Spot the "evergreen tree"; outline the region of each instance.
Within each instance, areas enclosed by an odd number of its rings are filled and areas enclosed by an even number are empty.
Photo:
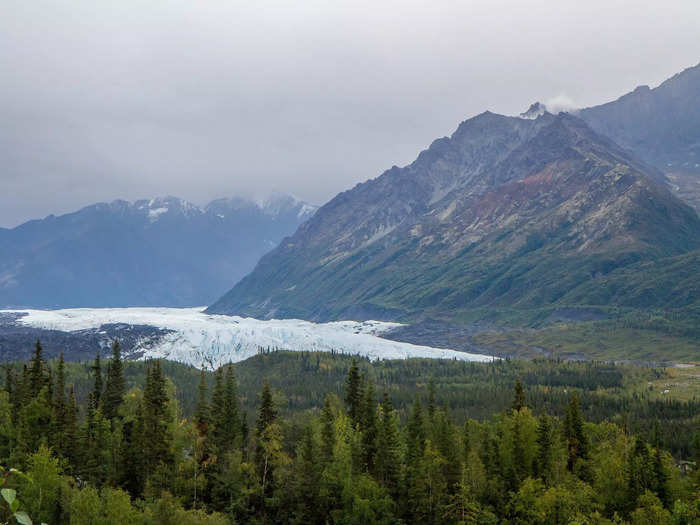
[[[374,467],[376,451],[377,428],[376,405],[375,392],[373,382],[369,381],[364,392],[362,421],[361,425],[362,431],[362,441],[363,461],[365,468],[368,472],[374,472]]]
[[[297,509],[293,521],[302,524],[322,522],[322,517],[319,513],[319,503],[318,499],[320,484],[320,474],[313,434],[311,427],[307,427],[304,431],[294,470],[296,482],[295,490],[297,503]]]
[[[103,383],[101,365],[100,356],[99,351],[96,355],[94,363],[92,367],[92,371],[94,376],[94,385],[92,393],[93,394],[94,402],[95,407],[99,407],[102,398],[103,388]]]
[[[44,373],[45,367],[45,362],[43,356],[43,349],[39,340],[37,340],[35,346],[34,354],[30,362],[28,373],[29,384],[28,393],[30,397],[36,397],[39,393],[45,384],[46,380]]]
[[[278,413],[272,396],[272,392],[268,381],[265,380],[261,395],[261,399],[256,426],[256,432],[259,436],[263,432],[265,428],[271,424],[276,420]]]
[[[669,475],[663,460],[662,452],[660,448],[656,448],[653,457],[653,490],[666,508],[670,508],[672,501],[669,485]]]
[[[227,449],[232,450],[239,440],[242,445],[241,433],[242,435],[242,430],[240,412],[240,405],[238,395],[238,388],[233,367],[229,364],[226,370],[225,384],[223,406],[223,422],[224,434],[228,436],[227,443],[231,446]]]
[[[456,435],[454,427],[450,419],[444,410],[439,410],[435,420],[435,445],[441,457],[445,460],[443,464],[443,477],[447,485],[447,489],[450,493],[454,492],[461,476],[461,468],[459,447],[456,441]]]
[[[51,368],[47,367],[47,373],[45,383],[46,392],[45,399],[48,407],[53,411],[54,393],[54,386],[53,373]]]
[[[583,419],[580,412],[578,395],[574,393],[571,398],[566,410],[564,425],[564,435],[567,445],[568,456],[567,463],[567,467],[569,471],[573,471],[578,461],[587,457],[588,445],[583,428]]]
[[[119,485],[129,492],[133,498],[141,497],[144,487],[145,477],[144,452],[145,444],[142,438],[144,431],[143,405],[140,401],[136,408],[136,412],[135,417],[129,419],[124,422],[122,430],[122,438],[119,451],[119,457],[118,461],[119,467]]]
[[[635,440],[634,448],[629,458],[628,471],[628,503],[630,511],[636,507],[638,498],[643,495],[646,491],[654,489],[654,475],[653,466],[647,445],[645,441],[638,436]]]
[[[198,431],[201,436],[207,436],[208,431],[211,420],[210,410],[208,398],[208,389],[205,370],[203,366],[200,371],[200,380],[198,390],[198,401],[194,415],[194,419],[197,426]]]
[[[346,394],[345,401],[348,408],[348,414],[354,426],[361,424],[362,414],[363,386],[357,362],[354,358],[349,370],[346,382]]]
[[[103,396],[103,411],[104,415],[107,419],[112,420],[118,416],[119,409],[122,404],[126,390],[123,366],[119,342],[115,340],[112,346],[112,358],[108,364],[106,384]]]
[[[331,406],[330,395],[325,395],[324,404],[321,414],[321,455],[324,465],[328,465],[331,461],[333,457],[333,452],[335,445],[335,420]]]
[[[69,465],[76,465],[78,461],[78,451],[76,448],[78,436],[78,412],[74,390],[72,384],[69,390],[68,399],[66,407],[65,420],[64,446],[63,453],[64,457],[68,460]]]
[[[261,395],[261,399],[255,431],[255,447],[254,462],[260,485],[259,494],[259,500],[257,504],[258,512],[265,521],[274,506],[273,497],[276,487],[276,469],[282,455],[282,437],[280,429],[276,422],[278,413],[273,398],[269,383],[266,379]]]
[[[435,384],[434,379],[431,377],[428,384],[428,404],[427,408],[429,421],[432,423],[435,415],[436,407]]]
[[[400,480],[400,445],[397,418],[390,398],[387,392],[384,392],[381,407],[381,421],[378,432],[377,443],[376,470],[378,479],[388,490],[390,494],[394,495],[398,492]]]
[[[553,446],[552,425],[551,420],[545,413],[538,418],[537,435],[537,454],[535,464],[535,473],[548,485],[551,480],[552,464],[552,452]]]
[[[211,419],[213,427],[211,434],[215,447],[220,455],[231,448],[230,445],[232,437],[228,434],[226,426],[225,386],[223,372],[223,368],[219,367],[214,373],[214,383],[211,400]]]
[[[53,434],[53,444],[57,453],[66,457],[66,434],[67,412],[66,387],[65,382],[65,363],[62,351],[59,356],[56,378],[56,386],[54,391],[53,414],[54,427]]]
[[[412,406],[408,424],[407,441],[407,464],[415,466],[416,462],[423,456],[426,438],[422,407],[419,399],[415,399]]]
[[[6,364],[4,367],[5,374],[4,385],[4,389],[9,395],[10,399],[12,399],[15,388],[15,382],[14,371],[11,365]]]
[[[529,474],[529,469],[526,463],[526,456],[521,418],[519,409],[513,408],[513,433],[512,437],[513,451],[513,463],[512,467],[515,481],[514,486],[511,487],[514,491],[518,489],[520,482],[524,480]]]
[[[512,405],[512,409],[518,412],[526,406],[525,394],[524,389],[521,383],[520,379],[517,379],[514,388],[514,397]]]
[[[156,474],[160,476],[157,482],[161,489],[167,487],[167,471],[173,462],[172,451],[172,435],[170,427],[168,399],[165,382],[160,363],[157,359],[150,366],[147,373],[143,399],[143,463],[147,478]]]
[[[97,402],[94,396],[94,392],[90,392],[89,397],[86,419],[82,429],[81,446],[81,452],[82,458],[80,471],[82,476],[91,483],[99,487],[106,479],[106,467],[103,455],[105,448],[105,441],[104,430],[102,426],[103,420],[101,413],[97,407]]]
[[[16,386],[16,393],[14,403],[15,414],[18,415],[22,407],[34,397],[31,391],[30,376],[29,369],[26,363],[23,363],[22,372]]]

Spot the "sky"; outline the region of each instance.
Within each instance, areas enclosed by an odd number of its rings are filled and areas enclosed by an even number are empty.
[[[0,227],[12,227],[28,219],[69,212],[94,202],[173,195],[201,204],[225,195],[259,196],[281,190],[317,205],[394,165],[407,165],[436,138],[451,134],[461,121],[486,110],[518,115],[536,100],[584,107],[610,101],[642,84],[653,86],[700,60],[700,5],[699,1],[541,0],[319,1],[147,0],[1,0],[0,5]]]

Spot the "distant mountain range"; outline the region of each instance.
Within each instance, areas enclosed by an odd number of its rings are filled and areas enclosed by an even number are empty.
[[[73,213],[30,221],[12,229],[0,229],[0,307],[25,307],[176,306],[194,306],[208,304],[252,269],[260,257],[315,213],[316,207],[286,195],[279,194],[259,202],[236,198],[215,200],[203,208],[173,197],[131,202],[120,200],[92,205]]]
[[[291,237],[261,259],[254,270],[207,311],[268,318],[421,320],[427,318],[461,322],[475,317],[474,311],[498,309],[518,312],[573,307],[602,311],[614,308],[687,308],[700,306],[700,221],[696,212],[670,192],[665,178],[681,172],[697,180],[695,158],[700,142],[699,67],[678,74],[654,90],[640,89],[612,103],[571,114],[550,115],[542,105],[534,105],[520,118],[484,113],[462,123],[451,137],[438,139],[409,166],[393,169],[333,198]]]

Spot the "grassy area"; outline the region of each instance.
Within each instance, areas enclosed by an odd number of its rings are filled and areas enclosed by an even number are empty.
[[[696,364],[680,367],[671,367],[666,369],[664,376],[648,381],[645,386],[639,385],[638,392],[644,390],[651,394],[652,398],[677,400],[682,401],[696,400],[700,399],[700,365]]]
[[[483,332],[474,336],[474,342],[496,353],[529,357],[546,355],[563,358],[584,358],[602,360],[617,360],[647,362],[663,362],[700,363],[700,343],[694,338],[688,338],[652,330],[620,327],[607,323],[590,322],[588,323],[560,323],[540,330],[528,329],[518,329],[501,332]]]

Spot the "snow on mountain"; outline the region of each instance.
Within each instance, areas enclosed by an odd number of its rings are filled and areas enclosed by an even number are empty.
[[[274,192],[263,198],[259,198],[254,201],[258,208],[265,214],[276,217],[281,216],[287,213],[296,212],[296,217],[300,219],[305,219],[311,217],[318,207],[305,202],[292,195],[276,192]]]
[[[128,354],[139,359],[162,358],[199,366],[218,367],[225,363],[242,361],[256,354],[260,346],[299,351],[329,351],[366,356],[372,359],[402,359],[415,357],[451,359],[471,361],[491,361],[491,356],[423,346],[383,339],[381,335],[401,325],[397,323],[374,321],[341,321],[326,323],[314,323],[295,319],[263,321],[251,318],[205,314],[202,308],[103,308],[97,309],[29,310],[5,310],[0,313],[24,314],[16,323],[33,328],[70,332],[103,330],[105,325],[122,324],[138,326],[152,326],[169,332],[156,337],[144,337]]]
[[[10,230],[0,230],[0,308],[50,308],[148,306],[189,307],[212,302],[253,269],[260,257],[273,248],[313,214],[316,208],[292,197],[276,194],[264,210],[251,200],[238,197],[219,199],[201,207],[180,198],[169,196],[134,201],[116,200],[109,203],[98,203],[69,214],[31,221]]]

